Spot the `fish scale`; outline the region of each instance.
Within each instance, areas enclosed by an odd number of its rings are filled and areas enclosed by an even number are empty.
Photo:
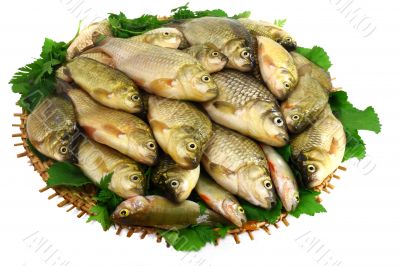
[[[222,165],[226,168],[232,171],[235,171],[247,163],[254,163],[257,165],[265,166],[265,157],[259,145],[255,142],[233,131],[229,130],[217,125],[214,125],[214,133],[204,154],[208,157],[212,156],[212,162],[218,164]]]
[[[185,126],[189,126],[197,130],[194,133],[199,135],[201,140],[205,141],[204,137],[208,137],[208,133],[211,127],[211,123],[207,116],[201,111],[191,103],[182,101],[172,100],[167,99],[155,96],[151,97],[156,100],[156,108],[152,108],[152,117],[157,120],[162,121],[167,124],[171,128],[175,128]]]
[[[222,49],[228,40],[239,38],[243,38],[250,44],[251,36],[240,23],[234,20],[219,18],[217,22],[216,22],[215,18],[206,17],[188,21],[187,23],[181,24],[186,38],[192,44],[212,43],[220,49]],[[188,30],[189,31],[196,34],[189,34]],[[218,26],[215,24],[218,23]]]
[[[230,103],[234,104],[237,107],[241,107],[247,102],[252,100],[259,99],[264,101],[276,103],[276,99],[268,89],[260,82],[256,79],[248,75],[232,70],[225,70],[212,75],[212,76],[217,84],[220,92],[218,96],[218,100],[225,100]]]
[[[110,38],[105,41],[104,45],[101,45],[102,49],[107,53],[112,54],[116,67],[126,73],[130,73],[127,69],[140,67],[142,71],[146,72],[148,75],[152,74],[151,79],[164,78],[175,78],[176,74],[180,67],[186,64],[200,64],[193,57],[181,51],[164,48],[148,44],[137,42],[131,42],[128,40],[122,39]]]

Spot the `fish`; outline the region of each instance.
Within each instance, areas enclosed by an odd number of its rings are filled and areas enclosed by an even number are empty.
[[[148,113],[147,117],[152,130],[155,137],[162,150],[167,154],[179,165],[185,169],[194,169],[199,165],[202,154],[212,134],[212,124],[207,115],[194,106],[192,103],[164,98],[158,96],[150,95],[148,102]]]
[[[148,92],[154,94],[164,97],[183,100],[200,101],[206,101],[216,97],[218,91],[216,86],[210,75],[195,58],[184,52],[178,50],[161,47],[145,43],[135,42],[125,39],[107,37],[97,42],[99,45],[87,51],[88,53],[101,52],[109,56],[112,60],[112,64],[119,70],[123,72],[136,82],[135,83]]]
[[[289,138],[283,116],[275,98],[262,82],[251,76],[241,72],[227,69],[212,75],[219,89],[219,93],[217,97],[210,101],[201,104],[213,121],[259,141],[274,146],[285,146],[288,142]]]
[[[67,161],[72,158],[71,145],[74,140],[77,133],[77,122],[73,105],[67,100],[60,97],[51,97],[45,99],[35,107],[33,111],[28,116],[26,123],[26,130],[28,138],[32,145],[40,152],[46,156],[57,161]]]
[[[245,72],[249,71],[254,67],[255,53],[253,47],[255,41],[252,36],[241,23],[234,19],[218,17],[201,17],[203,18],[190,19],[178,21],[174,24],[183,34],[188,43],[191,45],[203,44],[210,43],[216,46],[222,53],[228,57],[227,67],[236,69]]]
[[[85,175],[92,180],[95,184],[99,185],[102,178],[108,174],[112,173],[111,181],[108,188],[119,196],[126,199],[138,195],[144,195],[146,183],[146,178],[140,165],[130,158],[104,145],[91,140],[86,137],[78,144],[77,153],[77,157],[78,165]]]
[[[276,150],[270,146],[261,143],[261,147],[266,157],[271,177],[277,193],[283,205],[287,212],[290,212],[296,209],[298,205],[300,199],[298,186],[294,175],[290,167],[280,154]]]
[[[262,78],[270,90],[278,100],[285,100],[290,92],[294,89],[298,81],[298,73],[294,61],[289,52],[286,51],[282,46],[271,39],[263,36],[257,36],[258,48],[258,58],[259,66]]]
[[[74,105],[79,125],[84,129],[88,137],[100,143],[108,146],[126,155],[136,161],[148,165],[153,165],[156,161],[158,153],[157,148],[158,147],[150,128],[145,122],[132,114],[102,106],[94,101],[87,93],[79,89],[66,89],[66,93],[72,101]]]
[[[121,72],[110,67],[102,64],[92,59],[81,57],[77,57],[66,64],[66,74],[71,77],[73,81],[89,94],[96,101],[108,107],[132,113],[136,113],[142,111],[143,105],[138,88],[131,79]]]
[[[111,67],[114,68],[115,68],[115,66],[111,57],[104,53],[100,52],[85,52],[78,56],[81,58],[87,58],[92,59],[98,62]]]
[[[230,193],[224,189],[214,181],[202,173],[200,176],[195,189],[199,196],[207,205],[209,207],[217,213],[219,213],[238,227],[242,227],[247,221],[245,211],[236,198]]]
[[[310,188],[315,188],[322,184],[325,179],[339,166],[342,161],[344,155],[346,143],[346,136],[341,122],[333,115],[329,105],[325,109],[321,114],[317,121],[303,132],[297,135],[291,140],[290,145],[292,152],[292,159],[297,164],[305,179],[306,184]]]
[[[329,92],[335,91],[332,84],[332,80],[329,73],[309,60],[307,58],[296,52],[292,52],[290,53],[293,59],[297,69],[299,77],[301,76],[308,75],[319,82],[323,88]]]
[[[321,86],[319,82],[314,79],[309,75],[305,75],[300,77],[297,85],[295,89],[281,105],[281,109],[289,131],[293,133],[299,133],[305,130],[310,125],[316,121],[318,117],[327,105],[329,100],[329,93]]]
[[[128,40],[139,42],[142,42],[162,47],[174,49],[178,49],[178,48],[183,40],[183,34],[178,30],[174,28],[163,27],[148,31],[140,35],[128,38]]]
[[[162,190],[167,198],[175,202],[182,202],[186,200],[196,185],[199,177],[200,171],[200,166],[190,170],[182,168],[168,156],[164,155],[166,156],[161,157],[157,165],[154,169],[151,177],[151,181],[154,186]]]
[[[183,51],[191,55],[197,59],[205,69],[207,72],[212,73],[220,71],[224,68],[228,61],[228,58],[223,54],[212,44],[199,44],[189,47]]]
[[[101,21],[92,23],[86,27],[86,28],[79,32],[78,37],[74,38],[72,42],[67,49],[67,57],[66,55],[67,60],[71,60],[93,45],[94,44],[93,39],[93,34],[100,34],[104,36],[112,36],[111,26],[109,25],[108,20],[103,20]]]
[[[147,226],[165,229],[180,229],[185,228],[191,225],[203,225],[216,226],[219,224],[230,224],[227,220],[218,214],[208,209],[206,209],[203,214],[200,211],[200,205],[192,201],[187,200],[180,203],[174,203],[161,196],[155,195],[151,195],[149,196],[135,196],[122,202],[112,214],[112,219],[117,225],[132,226]]]
[[[213,131],[213,135],[204,153],[201,161],[203,166],[206,171],[218,184],[231,193],[240,197],[257,206],[267,209],[269,209],[276,205],[277,200],[273,184],[268,170],[265,156],[258,143],[240,134],[226,128],[214,124]]]
[[[294,50],[297,46],[295,39],[288,33],[280,27],[273,24],[269,22],[263,21],[254,20],[246,18],[241,18],[237,20],[254,36],[261,36],[270,38],[284,47],[288,50]]]

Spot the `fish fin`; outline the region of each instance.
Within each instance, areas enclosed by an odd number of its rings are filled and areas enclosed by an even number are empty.
[[[157,79],[153,81],[150,83],[150,87],[154,89],[156,91],[160,91],[167,90],[172,88],[172,84],[174,81],[174,79],[160,78],[162,79]]]
[[[209,165],[210,170],[216,175],[219,176],[221,176],[233,174],[234,173],[230,170],[220,165],[210,162]]]
[[[115,126],[111,124],[105,124],[102,126],[105,131],[109,133],[118,137],[125,134],[125,133],[120,130],[120,129]]]
[[[332,138],[332,140],[329,151],[328,153],[332,155],[337,153],[338,149],[339,142],[336,138]]]
[[[205,202],[207,203],[212,201],[210,199],[207,195],[201,193],[199,193],[200,198]]]
[[[111,93],[103,89],[99,88],[98,88],[94,90],[93,93],[101,97],[106,98],[111,98],[113,94],[114,93]]]
[[[298,68],[298,76],[304,76],[308,74],[309,73],[311,73],[312,69],[312,68],[311,64],[308,64],[304,65],[302,67]]]
[[[272,162],[268,160],[268,166],[269,170],[271,173],[275,173],[276,171],[275,166]]]
[[[82,127],[87,135],[89,137],[93,139],[94,137],[95,131],[96,133],[96,128],[88,126],[82,126]]]
[[[56,77],[59,79],[63,80],[67,82],[72,82],[71,74],[69,70],[66,66],[60,66],[56,71]]]
[[[270,66],[274,66],[273,60],[267,53],[264,53],[263,57],[262,55],[262,63],[267,65]],[[263,50],[263,48],[260,49]],[[262,52],[259,53],[262,54]]]
[[[215,108],[216,108],[222,112],[230,114],[234,114],[236,110],[234,106],[231,104],[226,102],[220,101],[215,101],[213,104]]]
[[[150,123],[151,127],[153,131],[163,132],[165,130],[170,128],[164,123],[157,120],[152,120]]]
[[[95,54],[96,53],[91,53],[92,50],[94,50],[94,48],[91,49],[85,52],[82,56],[83,57],[94,60],[101,63],[105,65],[107,65],[113,68],[117,68],[116,67],[115,63],[111,56],[104,52],[98,52],[97,54],[100,54],[95,58],[94,58],[88,55],[93,54]],[[84,55],[87,54],[87,56]]]

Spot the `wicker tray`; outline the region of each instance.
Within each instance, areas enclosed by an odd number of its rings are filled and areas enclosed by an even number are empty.
[[[61,186],[52,188],[45,186],[38,191],[41,193],[51,188],[55,192],[48,197],[49,200],[61,197],[64,199],[56,205],[61,208],[68,205],[72,205],[65,211],[69,212],[75,208],[80,211],[77,216],[79,218],[91,214],[90,210],[97,202],[92,198],[96,191],[93,186],[89,185],[81,188],[65,187]],[[27,156],[29,158],[29,162],[40,175],[45,183],[48,178],[47,169],[52,164],[52,160],[42,161],[31,151],[27,142],[27,136],[25,126],[27,114],[23,112],[13,115],[21,121],[17,124],[13,124],[13,127],[18,128],[20,132],[12,135],[11,137],[20,138],[21,142],[14,144],[14,146],[22,146],[24,151],[16,155],[19,158]],[[239,235],[245,232],[252,241],[254,238],[252,232],[256,230],[261,229],[269,235],[271,234],[268,226],[274,226],[275,228],[279,228],[279,223],[283,223],[286,227],[290,224],[287,220],[287,213],[283,212],[276,223],[272,224],[266,222],[255,222],[249,221],[241,228],[232,229],[228,232],[233,238],[238,245],[240,242]],[[130,227],[116,226],[116,234],[120,235],[123,231],[127,237],[131,237],[135,233],[139,233],[142,240],[149,234],[156,234],[156,242],[160,243],[162,239],[155,228],[134,226],[135,227]],[[316,190],[330,193],[329,189],[333,189],[334,187],[330,182],[332,178],[341,179],[336,173],[337,170],[346,171],[345,167],[339,166],[333,173],[329,175],[319,187],[315,188]],[[322,199],[317,196],[319,203]],[[218,245],[218,238],[215,244]]]

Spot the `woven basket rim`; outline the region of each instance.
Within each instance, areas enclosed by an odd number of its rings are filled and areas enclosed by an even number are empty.
[[[92,198],[93,195],[89,192],[84,190],[84,188],[78,188],[61,186],[57,187],[51,187],[45,186],[38,191],[42,193],[50,189],[54,190],[54,193],[47,198],[50,200],[59,196],[64,199],[56,205],[61,208],[68,205],[72,205],[65,211],[69,212],[75,208],[80,211],[76,217],[80,218],[86,215],[91,215],[90,209],[96,205],[96,201]],[[14,144],[14,146],[22,146],[25,150],[21,153],[17,154],[17,158],[28,157],[29,161],[45,183],[48,178],[47,170],[53,161],[50,160],[43,162],[31,151],[27,142],[27,136],[25,124],[28,115],[24,110],[20,113],[15,113],[14,116],[20,119],[20,124],[13,124],[13,127],[19,128],[20,132],[12,135],[12,137],[21,139],[21,142]],[[262,228],[269,236],[271,233],[268,227],[273,226],[278,229],[281,221],[285,226],[289,226],[289,222],[287,220],[288,213],[283,211],[278,220],[274,223],[250,221],[240,228],[231,229],[227,233],[231,235],[238,245],[240,242],[239,235],[246,232],[250,239],[254,239],[252,232]],[[116,235],[120,235],[123,230],[127,230],[126,236],[131,237],[135,233],[141,233],[140,239],[144,239],[147,235],[152,234],[156,235],[156,242],[162,242],[162,237],[158,232],[158,228],[137,226],[127,227],[119,225],[115,225]],[[330,182],[332,178],[341,179],[336,173],[337,170],[345,171],[346,167],[340,166],[326,178],[322,184],[314,189],[318,191],[322,191],[329,193],[334,187]],[[322,200],[318,195],[317,199],[320,203]],[[217,245],[219,241],[217,240],[215,244]],[[169,247],[168,242],[166,247]]]

